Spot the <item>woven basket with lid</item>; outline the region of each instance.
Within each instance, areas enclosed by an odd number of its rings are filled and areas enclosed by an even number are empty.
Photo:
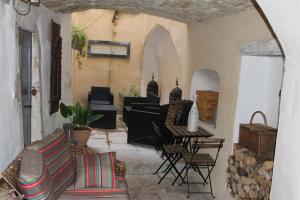
[[[277,133],[277,129],[267,126],[267,121],[266,117],[264,113],[260,111],[256,111],[252,116],[250,120],[249,124],[240,124],[239,140],[239,144],[259,154],[267,153],[276,151],[275,150],[276,141]],[[263,118],[264,120],[264,124],[257,123],[253,123],[253,120],[256,114],[260,114]]]

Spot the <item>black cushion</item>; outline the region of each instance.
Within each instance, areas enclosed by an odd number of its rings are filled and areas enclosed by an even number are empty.
[[[132,103],[147,103],[148,101],[147,97],[134,97],[124,96],[123,101],[123,106],[131,106]]]
[[[131,106],[132,109],[137,110],[155,110],[159,111],[159,106],[158,104],[146,103],[132,103]]]
[[[106,105],[110,105],[110,101],[106,100],[92,100],[91,99],[90,104],[95,104]]]
[[[94,111],[111,111],[115,112],[117,111],[116,107],[115,107],[112,105],[104,105],[94,104],[90,104],[91,110]]]
[[[91,100],[108,100],[109,102],[110,96],[110,88],[108,87],[92,87],[91,90]]]

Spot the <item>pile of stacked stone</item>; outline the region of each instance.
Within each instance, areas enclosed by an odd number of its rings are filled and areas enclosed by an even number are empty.
[[[227,182],[228,184],[228,188],[235,199],[249,199],[268,200],[270,196],[270,191],[272,182],[273,160],[273,154],[263,155],[258,155],[254,153],[248,149],[241,146],[235,143],[233,155],[229,157],[228,164],[228,168],[227,172],[228,174],[228,178]]]

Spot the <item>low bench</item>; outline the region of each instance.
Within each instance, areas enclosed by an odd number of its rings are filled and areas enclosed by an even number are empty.
[[[99,119],[93,122],[90,126],[93,128],[111,129],[115,129],[116,127],[116,123],[117,109],[112,105],[104,105],[94,104],[90,104],[90,107],[94,114],[101,114],[104,116]]]
[[[104,188],[84,189],[75,189],[71,187],[67,188],[61,195],[54,199],[62,199],[66,200],[77,199],[112,199],[129,200],[129,196],[125,176],[126,168],[125,163],[115,159],[114,168],[116,179],[118,182],[118,188],[108,189]],[[22,194],[19,190],[16,190],[18,181],[20,174],[22,160],[23,156],[26,150],[22,151],[16,158],[7,168],[1,175],[0,180],[0,190],[13,191],[17,193]],[[65,143],[67,145],[74,163],[76,163],[76,157],[83,155],[88,155],[90,156],[100,154],[92,150],[79,145],[69,144]],[[47,136],[43,141],[49,141],[49,136]],[[52,148],[50,144],[46,149]],[[10,199],[9,197],[4,199]],[[66,141],[66,137],[64,140]],[[56,156],[56,154],[52,156]],[[55,152],[55,150],[52,151]],[[57,170],[60,171],[60,169]]]

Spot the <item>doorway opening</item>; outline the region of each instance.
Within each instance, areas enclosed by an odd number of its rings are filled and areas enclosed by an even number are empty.
[[[176,79],[177,77],[180,83],[182,83],[182,74],[180,62],[178,54],[169,32],[164,27],[160,25],[156,25],[148,35],[145,42],[144,46],[143,55],[143,63],[141,83],[141,87],[142,95],[146,97],[146,90],[148,82],[151,80],[152,74],[154,74],[158,83],[160,92],[159,90],[160,102],[162,104],[167,104],[169,101],[169,94],[171,90],[175,87]]]

